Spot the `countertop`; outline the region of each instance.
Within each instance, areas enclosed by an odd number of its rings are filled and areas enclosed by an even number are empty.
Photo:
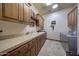
[[[77,34],[72,35],[67,33],[66,34],[64,33],[60,33],[67,36],[68,37],[77,37]]]
[[[0,52],[1,54],[5,54],[10,51],[14,49],[27,42],[40,35],[46,33],[44,32],[37,32],[39,33],[34,33],[26,35],[24,35],[22,36],[9,39],[0,40]]]
[[[67,37],[77,37],[77,35],[71,35],[67,34]]]

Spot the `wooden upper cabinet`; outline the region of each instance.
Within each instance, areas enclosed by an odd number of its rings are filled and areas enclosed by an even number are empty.
[[[34,9],[30,7],[32,6],[30,3],[28,7],[28,3],[1,3],[0,6],[0,19],[6,21],[4,20],[8,21],[20,23],[27,24],[31,24],[32,22],[32,18],[31,17],[34,13],[33,14],[31,10]],[[35,17],[34,15],[33,17]]]
[[[71,14],[68,14],[68,26],[71,26],[72,25],[71,21],[72,19],[70,18],[72,18]]]
[[[44,22],[43,24],[44,21],[41,15],[37,14],[36,18],[37,18],[39,25],[40,28],[43,28]]]
[[[25,4],[24,5],[24,21],[29,22],[30,22],[31,18],[30,12],[30,8]]]
[[[72,26],[75,26],[75,19],[76,21],[75,16],[75,10],[73,10],[71,14],[72,15],[72,19],[71,23],[72,21]]]
[[[0,20],[2,17],[2,4],[0,2]]]
[[[17,20],[16,19],[18,20],[18,4],[16,3],[6,3],[2,5],[3,9],[3,17],[13,19]]]
[[[22,21],[24,20],[24,4],[23,3],[19,3],[19,20]]]
[[[75,14],[74,18],[75,18],[74,24],[77,25],[77,6],[74,11],[74,16]]]
[[[39,19],[39,24],[42,29],[43,27],[44,24],[42,23],[44,22],[41,16]]]
[[[71,13],[72,17],[72,24],[73,26],[77,25],[77,8],[74,8]]]
[[[72,28],[73,26],[73,29],[76,25],[77,27],[77,7],[75,7],[75,8],[71,10],[71,11],[68,15],[68,26]]]

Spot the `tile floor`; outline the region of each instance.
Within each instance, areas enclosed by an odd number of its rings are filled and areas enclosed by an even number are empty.
[[[38,56],[66,56],[66,53],[60,42],[57,41],[47,40],[46,41],[39,53]]]

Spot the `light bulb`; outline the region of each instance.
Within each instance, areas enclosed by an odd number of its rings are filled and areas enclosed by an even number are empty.
[[[58,7],[58,4],[56,4],[51,7],[54,9]]]

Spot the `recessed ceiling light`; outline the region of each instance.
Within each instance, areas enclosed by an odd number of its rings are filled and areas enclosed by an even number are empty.
[[[51,7],[54,9],[58,7],[58,4],[55,4]]]
[[[47,7],[48,6],[52,4],[54,3],[46,3]]]

